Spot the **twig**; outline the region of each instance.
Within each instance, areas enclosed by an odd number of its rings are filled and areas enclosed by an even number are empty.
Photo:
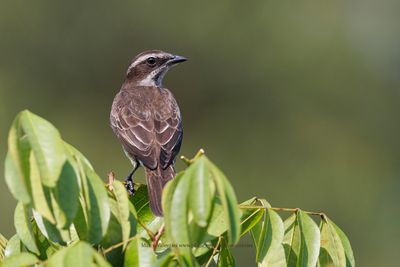
[[[191,164],[191,160],[186,157],[182,155],[181,157],[180,155],[180,159],[188,166]]]
[[[162,235],[163,235],[165,229],[165,225],[164,222],[156,234],[152,242],[152,247],[154,251],[155,251]]]
[[[207,267],[211,264],[213,256],[216,254],[219,246],[223,237],[221,236],[219,236],[216,246],[215,246],[211,255],[205,266],[206,267]]]
[[[297,212],[301,209],[297,208],[282,208],[272,207],[270,208],[262,206],[243,205],[242,205],[239,205],[240,208],[245,209],[270,209],[276,211],[282,211],[293,212]],[[325,214],[321,212],[316,212],[306,211],[302,211],[308,214],[312,215],[323,216],[321,217],[325,216]]]
[[[121,242],[111,246],[108,248],[104,250],[103,249],[103,253],[104,255],[117,248],[124,245],[125,244],[129,242],[138,236],[135,236],[137,235],[133,236],[124,241]]]
[[[195,160],[201,156],[205,154],[205,153],[204,149],[201,148],[192,159],[188,159],[188,158],[182,155],[181,157],[180,155],[180,159],[188,166],[192,164],[194,160]]]
[[[137,235],[133,236],[124,241],[118,242],[120,243],[115,244],[104,250],[103,249],[103,253],[104,255],[108,253],[114,249],[118,248],[118,247],[122,246],[127,243],[134,239],[136,236]],[[154,232],[153,234],[143,223],[138,220],[136,221],[140,224],[150,237],[153,241],[155,238]]]
[[[147,226],[143,224],[144,223],[140,221],[139,218],[136,218],[137,221],[146,232],[152,240],[153,240],[155,236],[153,232],[148,228],[147,227]]]
[[[115,175],[114,172],[110,171],[112,172],[110,172],[106,175],[108,176],[108,181],[107,186],[109,190],[109,191],[113,191],[113,183],[115,179]]]

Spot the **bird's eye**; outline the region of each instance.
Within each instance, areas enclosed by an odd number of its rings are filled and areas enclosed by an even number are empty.
[[[147,60],[147,64],[150,66],[154,66],[156,63],[156,59],[153,57],[149,57]]]

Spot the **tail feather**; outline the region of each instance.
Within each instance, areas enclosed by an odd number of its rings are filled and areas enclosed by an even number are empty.
[[[163,216],[162,203],[161,204],[162,198],[162,192],[165,185],[169,180],[173,179],[175,175],[175,171],[172,165],[171,165],[165,169],[159,167],[153,170],[146,168],[145,169],[146,178],[147,182],[149,199],[150,199],[150,206],[152,211],[156,216],[161,217]]]

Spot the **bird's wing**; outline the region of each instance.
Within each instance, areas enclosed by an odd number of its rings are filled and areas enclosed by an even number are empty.
[[[155,169],[158,164],[157,148],[154,121],[151,110],[144,100],[135,95],[124,93],[120,93],[114,102],[110,118],[111,126],[113,130],[122,144],[126,152],[148,168]]]
[[[167,168],[171,164],[172,164],[180,149],[183,137],[183,133],[182,122],[180,111],[175,99],[170,91],[166,89],[164,89],[166,93],[165,96],[165,100],[162,107],[157,108],[155,111],[155,116],[154,125],[156,132],[156,138],[158,145],[160,149],[160,165],[163,169]]]

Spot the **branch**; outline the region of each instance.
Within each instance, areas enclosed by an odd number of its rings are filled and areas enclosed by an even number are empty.
[[[239,205],[239,208],[244,209],[270,209],[276,211],[294,212],[297,212],[301,209],[297,208],[286,208],[270,207],[272,208],[262,206],[248,205]],[[304,212],[310,215],[315,215],[323,217],[325,216],[325,214],[321,212],[303,211]]]
[[[223,238],[222,234],[221,236],[219,236],[216,246],[215,246],[211,255],[205,266],[206,267],[208,267],[210,265],[215,254],[217,254],[218,247],[220,246],[222,238]]]
[[[205,154],[205,153],[204,149],[199,149],[199,150],[196,154],[192,159],[188,159],[188,158],[182,155],[181,157],[180,155],[180,159],[188,166],[192,164],[193,162],[194,161],[201,156]]]

